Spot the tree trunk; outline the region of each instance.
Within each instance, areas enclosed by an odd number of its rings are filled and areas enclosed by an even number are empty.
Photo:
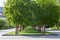
[[[40,33],[41,31],[41,26],[40,24],[38,31],[39,30]]]
[[[16,35],[17,35],[19,30],[17,29],[19,29],[19,25],[16,25]]]
[[[22,26],[24,31],[25,26],[23,25]]]
[[[46,25],[44,23],[44,34],[45,32]]]
[[[33,26],[34,30],[36,30],[36,25]]]
[[[57,27],[58,30],[59,28],[59,26],[55,26]]]
[[[59,29],[59,24],[56,24],[56,28]]]
[[[19,31],[21,32],[21,26]]]

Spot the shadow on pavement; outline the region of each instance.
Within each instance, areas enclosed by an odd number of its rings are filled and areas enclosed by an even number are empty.
[[[20,36],[32,38],[60,38],[60,36],[56,34],[44,35],[45,34],[35,35],[9,35],[5,34],[1,36]]]

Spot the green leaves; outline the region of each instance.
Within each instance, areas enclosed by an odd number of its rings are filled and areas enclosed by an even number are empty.
[[[43,24],[41,25],[45,24],[49,25],[53,25],[58,22],[59,18],[60,11],[59,13],[60,9],[59,10],[60,7],[56,4],[56,0],[38,0],[34,1],[28,0],[7,0],[6,5],[4,8],[4,14],[5,16],[11,24],[16,24],[14,25],[18,24],[30,26],[34,25],[38,25]]]

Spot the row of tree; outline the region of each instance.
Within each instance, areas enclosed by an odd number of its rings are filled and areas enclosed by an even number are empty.
[[[11,25],[15,25],[16,27],[16,33],[17,35],[17,30],[20,26],[21,29],[21,27],[25,28],[22,26],[33,26],[35,28],[37,26],[39,26],[39,31],[42,31],[40,30],[42,25],[43,27],[44,25],[44,33],[45,31],[45,27],[48,25],[52,27],[53,26],[58,22],[59,22],[60,11],[59,13],[60,9],[59,5],[56,4],[56,0],[6,0],[6,4],[4,8],[4,15]]]

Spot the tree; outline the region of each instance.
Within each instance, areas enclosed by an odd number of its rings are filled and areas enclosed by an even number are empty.
[[[34,26],[32,25],[36,26],[39,25],[40,27],[39,26],[39,31],[42,31],[40,30],[42,25],[43,27],[44,25],[44,31],[45,33],[45,29],[46,25],[53,26],[59,21],[59,13],[60,15],[59,9],[60,7],[57,5],[55,0],[38,0],[34,1],[28,0],[7,0],[6,5],[4,8],[4,14],[7,19],[10,23],[11,25],[15,25],[16,27],[16,35],[18,32],[17,28],[18,30],[19,26],[21,29],[22,25],[27,26]]]
[[[41,12],[38,13],[40,22],[40,24],[44,25],[44,32],[45,30],[46,25],[48,25],[52,27],[53,26],[58,22],[59,22],[59,18],[60,12],[59,13],[60,9],[59,5],[56,4],[56,0],[37,0],[38,5],[43,9],[38,10]]]
[[[18,29],[20,25],[20,29],[22,25],[28,26],[31,25],[29,26],[33,25],[33,20],[32,22],[33,18],[33,11],[31,11],[32,7],[35,7],[33,5],[36,3],[30,0],[7,0],[6,3],[5,7],[4,8],[4,15],[11,25],[15,25],[16,27],[16,35],[18,33]]]

